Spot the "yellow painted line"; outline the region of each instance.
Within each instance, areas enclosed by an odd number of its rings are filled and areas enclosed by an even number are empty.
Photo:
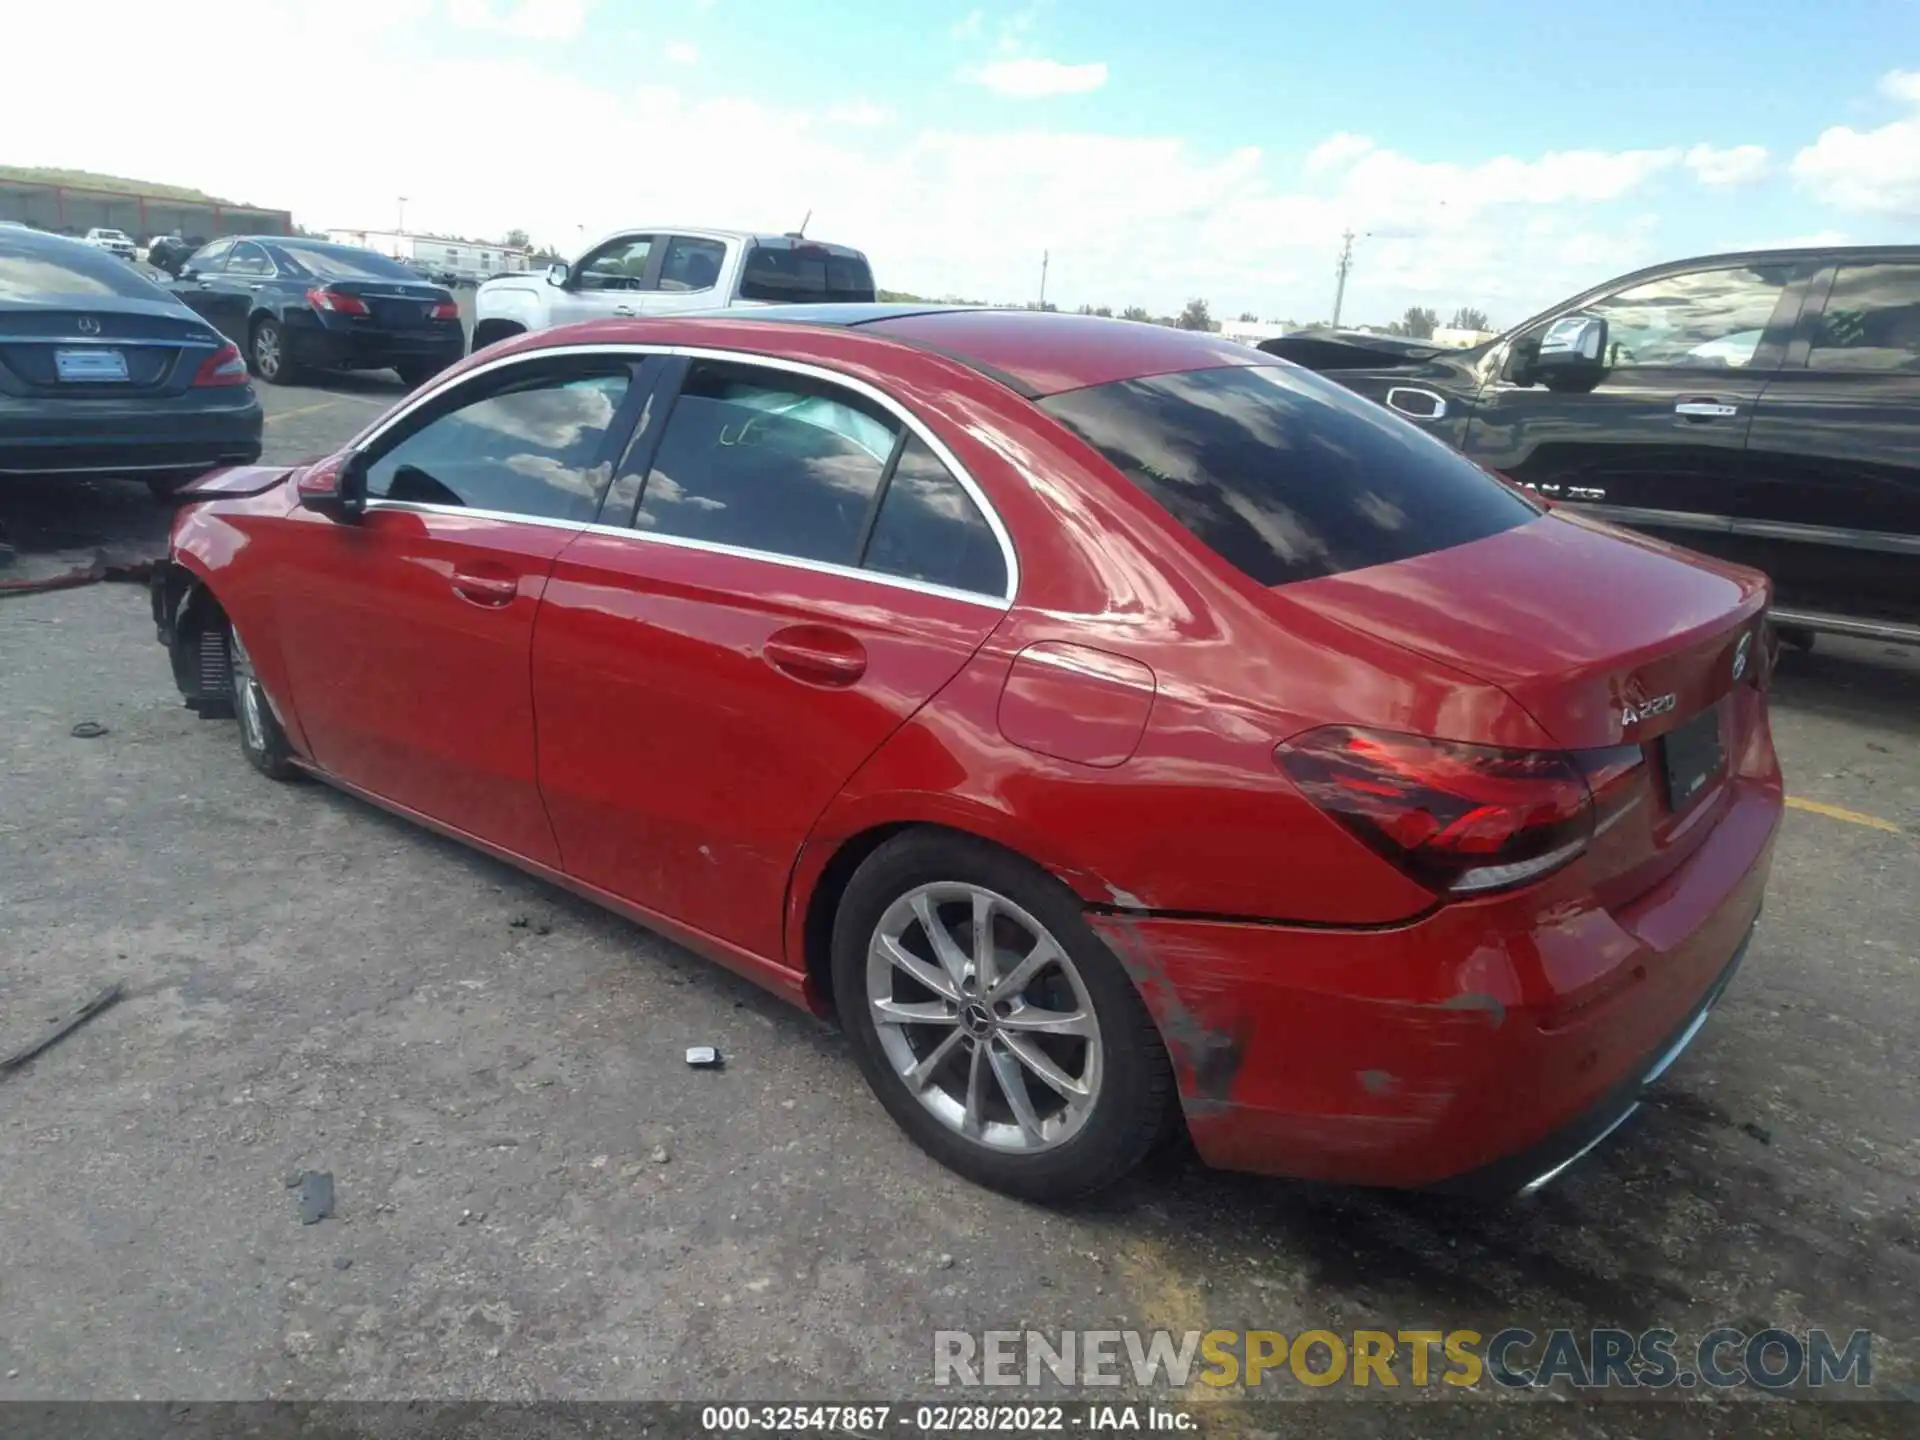
[[[347,397],[336,396],[328,400],[290,410],[273,412],[266,416],[267,422],[295,418],[320,412],[334,407]]]
[[[1785,802],[1789,807],[1830,818],[1893,834],[1903,834],[1900,826],[1883,819],[1844,808],[1789,795]]]

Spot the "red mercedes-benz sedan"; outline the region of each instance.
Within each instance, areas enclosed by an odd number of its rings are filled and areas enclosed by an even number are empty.
[[[153,597],[181,690],[205,714],[237,714],[244,754],[271,777],[311,774],[629,915],[841,1023],[881,1103],[920,1146],[973,1180],[1042,1199],[1110,1183],[1179,1122],[1212,1164],[1348,1182],[1517,1192],[1540,1184],[1612,1129],[1699,1028],[1756,924],[1783,796],[1764,698],[1771,660],[1763,576],[1541,507],[1388,412],[1283,361],[1199,333],[1047,313],[863,306],[582,325],[522,337],[474,354],[316,464],[227,470],[191,490]]]

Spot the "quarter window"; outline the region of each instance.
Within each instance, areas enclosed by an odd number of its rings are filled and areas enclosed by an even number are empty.
[[[1734,369],[1750,367],[1789,285],[1799,277],[1794,264],[1774,264],[1695,272],[1647,282],[1588,304],[1581,313],[1595,315],[1609,322],[1607,362],[1611,368],[1664,367],[1695,369]]]
[[[1813,370],[1874,373],[1920,372],[1920,266],[1905,264],[1843,266],[1837,274],[1813,341],[1807,365]]]
[[[367,487],[371,498],[488,510],[545,519],[588,522],[594,519],[612,467],[604,457],[605,441],[631,380],[626,364],[609,360],[593,366],[518,373],[477,397],[458,400],[373,459]]]
[[[1007,582],[1005,559],[997,538],[968,493],[918,436],[909,436],[890,477],[863,561],[865,567],[882,573],[996,597],[1004,595]]]
[[[656,237],[650,235],[625,236],[604,246],[583,264],[576,279],[576,287],[582,291],[638,290],[649,288],[644,282]]]
[[[633,524],[648,533],[729,545],[796,558],[856,565],[869,509],[896,446],[900,427],[879,409],[841,389],[777,371],[727,363],[699,362],[692,366],[664,431]]]

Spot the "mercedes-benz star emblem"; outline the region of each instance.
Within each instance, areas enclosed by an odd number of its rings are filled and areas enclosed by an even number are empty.
[[[91,317],[80,317],[77,322],[77,328],[81,334],[96,335],[101,332],[101,326],[99,321]]]

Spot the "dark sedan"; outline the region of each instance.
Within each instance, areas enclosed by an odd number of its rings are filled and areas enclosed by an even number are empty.
[[[144,479],[161,493],[220,465],[252,463],[261,454],[263,415],[238,349],[167,293],[108,252],[61,236],[0,227],[0,474],[105,474]]]
[[[401,262],[365,249],[303,238],[242,236],[219,239],[192,255],[171,287],[176,295],[240,345],[253,372],[271,384],[291,384],[311,369],[394,369],[409,387],[420,384],[465,354],[465,338],[457,304],[448,289],[422,281],[418,273]]]

